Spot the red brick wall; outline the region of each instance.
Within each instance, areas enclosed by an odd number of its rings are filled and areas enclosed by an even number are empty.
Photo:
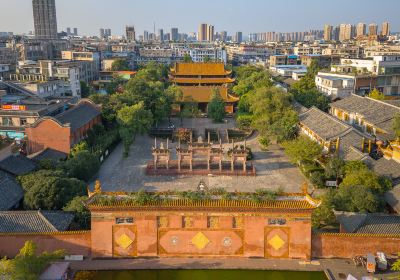
[[[383,252],[387,254],[391,254],[400,252],[400,236],[394,237],[388,237],[376,235],[365,235],[365,236],[357,234],[313,234],[312,239],[312,256],[320,258],[351,258],[358,255],[366,255],[367,253],[371,253],[375,254],[379,251]]]
[[[52,234],[16,234],[12,235],[8,234],[0,234],[0,257],[6,256],[10,258],[14,257],[23,246],[25,242],[30,240],[36,243],[38,247],[38,252],[49,251],[53,251],[59,249],[65,249],[67,254],[90,256],[91,240],[90,230],[85,232],[62,233]]]
[[[40,151],[44,149],[49,148],[69,154],[71,146],[70,145],[70,127],[62,127],[54,121],[49,119],[42,120],[36,127],[30,127],[26,128],[26,132],[28,139],[28,153],[31,154]]]
[[[278,233],[285,241],[286,250],[281,249],[282,253],[278,252],[274,258],[288,258],[309,259],[311,255],[311,231],[310,214],[300,213],[300,218],[295,218],[296,214],[290,213],[269,213],[264,214],[247,213],[240,216],[242,221],[239,226],[233,227],[233,218],[237,214],[230,213],[212,212],[214,213],[177,211],[167,212],[162,211],[146,212],[140,212],[116,210],[111,212],[100,212],[92,211],[91,237],[92,243],[92,256],[101,258],[117,256],[174,256],[178,257],[199,256],[216,256],[269,257],[266,252],[271,246],[268,242],[266,232],[270,233],[271,240]],[[129,250],[120,250],[117,255],[113,250],[113,245],[118,246],[119,235],[118,231],[122,225],[116,224],[116,217],[121,218],[133,217],[134,221],[131,233],[135,240],[132,246],[136,246],[137,250],[133,250],[135,255],[129,255]],[[197,250],[192,242],[192,238],[199,233],[203,233],[210,241],[205,248]],[[267,225],[270,217],[275,218],[286,218],[286,225]],[[218,217],[218,225],[211,227],[208,223],[208,217]],[[167,226],[158,224],[157,217],[168,218]],[[190,223],[183,228],[182,217],[190,217]],[[226,246],[222,244],[225,239],[231,239],[231,246]],[[171,241],[178,240],[176,245]],[[113,231],[118,233],[115,237]]]

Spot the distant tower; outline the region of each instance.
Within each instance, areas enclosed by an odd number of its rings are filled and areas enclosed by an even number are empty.
[[[206,41],[207,39],[207,24],[203,23],[199,25],[198,33],[198,37],[197,40],[201,42],[202,41]]]
[[[67,27],[67,32],[66,30],[67,35],[71,35],[71,28],[69,27]]]
[[[57,39],[57,26],[56,9],[55,0],[32,0],[33,14],[34,21],[35,37],[39,39]]]
[[[382,36],[386,36],[386,37],[390,35],[390,26],[389,22],[383,22],[382,27]]]
[[[179,37],[178,28],[171,28],[171,41],[179,41]]]
[[[127,41],[132,42],[134,42],[136,39],[136,35],[134,26],[126,26],[126,35]]]
[[[372,23],[368,25],[368,31],[370,36],[378,35],[378,25],[374,23]]]
[[[331,41],[332,39],[332,32],[333,28],[332,25],[326,24],[325,23],[324,30],[324,40],[327,41]]]
[[[212,42],[214,41],[214,26],[212,25],[207,25],[207,41]]]
[[[236,43],[240,44],[242,41],[242,33],[243,32],[239,31],[237,32],[236,33]]]
[[[161,42],[165,41],[164,40],[164,34],[163,29],[159,29],[158,32],[158,40]]]
[[[357,37],[366,35],[366,24],[364,23],[358,23],[357,26],[356,31],[356,35]]]
[[[73,32],[74,30],[73,34],[74,36],[78,36],[78,28],[73,28]]]

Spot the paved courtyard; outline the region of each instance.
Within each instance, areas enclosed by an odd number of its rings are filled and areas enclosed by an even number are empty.
[[[298,192],[302,184],[305,180],[298,168],[290,164],[282,149],[276,145],[270,146],[268,151],[261,151],[260,147],[257,140],[257,135],[252,136],[246,143],[252,150],[254,158],[252,162],[255,167],[257,172],[257,176],[246,177],[240,176],[213,176],[209,175],[203,176],[149,176],[145,175],[145,168],[149,160],[152,160],[151,149],[154,144],[154,139],[146,135],[137,137],[130,149],[128,158],[123,158],[123,144],[118,145],[103,164],[99,172],[98,177],[104,191],[135,191],[142,189],[149,191],[184,190],[195,190],[202,179],[209,188],[223,187],[228,191],[253,191],[260,188],[265,188],[273,190],[281,187],[288,192]],[[229,119],[226,123],[220,124],[213,124],[207,119],[198,119],[190,120],[184,120],[183,127],[190,127],[198,129],[200,133],[204,131],[204,127],[224,129],[234,127],[233,120]],[[172,159],[176,158],[175,151],[176,143],[170,143]],[[225,152],[229,149],[230,145],[224,142],[223,147]],[[176,127],[180,126],[180,120],[175,120]],[[165,139],[163,144],[166,145]]]

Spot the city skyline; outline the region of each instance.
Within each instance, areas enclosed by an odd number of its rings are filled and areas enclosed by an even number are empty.
[[[157,29],[169,30],[173,27],[177,27],[180,33],[197,32],[199,23],[207,23],[215,26],[215,31],[227,31],[231,35],[240,30],[246,36],[250,33],[272,31],[282,32],[303,31],[314,29],[322,30],[325,24],[338,25],[342,23],[356,24],[362,22],[367,24],[376,23],[380,27],[382,22],[387,21],[391,22],[391,31],[400,31],[400,19],[395,15],[398,9],[394,8],[387,11],[378,11],[367,8],[375,2],[371,0],[364,1],[361,7],[358,2],[349,3],[344,0],[335,1],[335,3],[329,3],[313,0],[302,1],[302,6],[295,9],[286,9],[284,18],[273,11],[283,7],[278,3],[270,3],[259,0],[253,0],[254,5],[249,5],[239,1],[219,1],[215,3],[210,0],[205,0],[201,6],[195,5],[196,12],[192,12],[191,4],[181,5],[181,1],[176,0],[176,5],[165,6],[162,10],[153,8],[162,5],[162,0],[155,0],[144,3],[136,3],[126,0],[118,0],[119,5],[103,0],[87,0],[79,2],[79,10],[77,0],[69,1],[56,1],[58,26],[58,31],[65,31],[67,27],[78,27],[79,34],[90,35],[98,35],[100,27],[110,28],[115,35],[125,35],[125,25],[134,25],[138,36],[145,30],[152,32],[155,24]],[[4,8],[0,13],[0,23],[2,30],[17,33],[27,33],[33,29],[32,0],[15,0],[8,3],[1,3]],[[400,3],[395,0],[381,1],[393,7],[400,7]],[[88,21],[87,12],[92,12],[95,16]],[[289,4],[298,5],[298,1],[291,0]],[[19,15],[25,21],[16,21]],[[347,4],[344,10],[342,4]]]

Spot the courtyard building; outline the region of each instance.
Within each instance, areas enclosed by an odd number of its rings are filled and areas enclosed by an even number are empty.
[[[101,123],[101,115],[100,108],[89,100],[83,98],[79,103],[75,105],[70,109],[61,114],[51,117],[44,117],[39,119],[34,123],[30,125],[26,128],[26,132],[28,140],[28,145],[27,150],[28,154],[38,153],[44,150],[49,149],[69,154],[72,147],[86,137],[89,130],[93,128],[96,125]]]

